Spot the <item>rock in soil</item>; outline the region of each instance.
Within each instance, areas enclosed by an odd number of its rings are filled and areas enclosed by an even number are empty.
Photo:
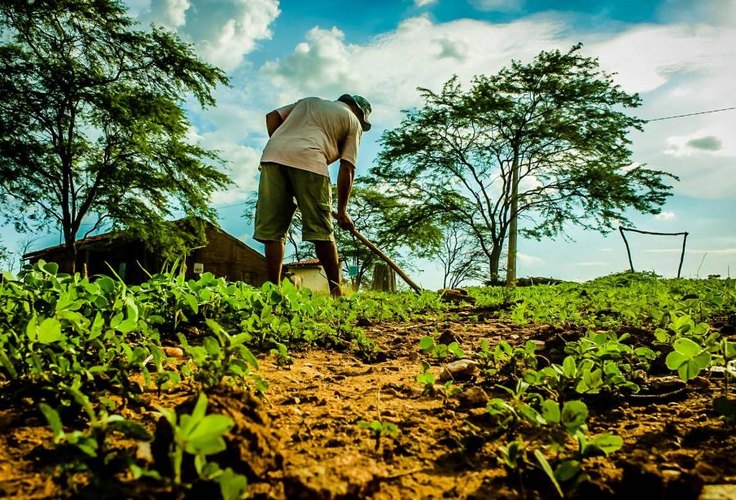
[[[445,382],[443,381],[453,380],[457,381],[462,380],[468,380],[475,376],[478,370],[477,364],[474,361],[466,359],[461,359],[445,365],[439,376],[439,380]]]

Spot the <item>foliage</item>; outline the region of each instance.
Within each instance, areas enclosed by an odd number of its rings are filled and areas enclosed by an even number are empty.
[[[193,96],[201,106],[215,105],[212,91],[218,83],[228,83],[224,72],[199,60],[189,45],[183,43],[172,31],[161,28],[139,31],[119,0],[94,0],[26,1],[4,0],[0,2],[0,29],[3,35],[0,47],[0,87],[3,97],[0,107],[0,181],[4,195],[2,211],[21,230],[60,226],[72,271],[77,237],[83,220],[96,216],[94,229],[108,222],[113,230],[126,227],[140,233],[142,240],[175,254],[184,243],[181,231],[162,222],[176,210],[213,220],[216,214],[208,207],[209,195],[229,182],[228,177],[216,169],[217,154],[189,141],[190,126],[183,108],[184,99]]]
[[[84,431],[77,430],[65,432],[59,412],[44,402],[38,405],[51,428],[55,447],[60,451],[67,451],[68,460],[65,467],[70,468],[74,467],[91,472],[95,486],[101,486],[109,479],[109,475],[117,472],[120,460],[128,466],[133,462],[118,449],[107,447],[109,434],[117,433],[132,440],[151,441],[153,436],[139,423],[126,419],[119,415],[110,415],[103,406],[96,411],[88,397],[79,390],[79,380],[71,386],[61,384],[60,389],[72,397],[75,402],[81,406],[89,420],[88,426]]]
[[[535,323],[547,324],[559,327],[582,328],[594,330],[603,329],[617,331],[632,329],[662,330],[665,334],[673,319],[672,312],[677,317],[684,314],[690,316],[689,320],[680,320],[692,331],[700,333],[703,327],[690,327],[690,321],[695,325],[715,316],[727,315],[736,308],[736,290],[732,280],[722,280],[660,279],[645,273],[624,272],[583,283],[566,283],[513,288],[501,287],[470,288],[469,292],[475,299],[478,307],[499,307],[499,316],[520,324]],[[662,342],[669,342],[671,333],[657,339]]]
[[[168,445],[169,455],[172,465],[174,485],[178,487],[184,486],[182,474],[182,465],[185,455],[193,455],[196,473],[200,479],[218,482],[223,498],[228,500],[241,498],[247,487],[246,477],[235,473],[229,468],[222,470],[216,462],[208,461],[207,457],[214,455],[226,449],[224,436],[234,425],[231,419],[227,416],[215,414],[207,415],[207,399],[203,392],[198,398],[191,414],[177,415],[174,411],[163,408],[157,408],[170,427],[174,438]]]
[[[457,342],[454,341],[447,345],[442,343],[437,343],[432,336],[425,336],[420,339],[419,347],[423,352],[440,362],[452,356],[458,359],[464,357],[464,352]]]
[[[502,247],[513,219],[522,217],[521,234],[537,239],[559,235],[568,223],[605,232],[626,219],[627,209],[656,214],[672,189],[664,183],[675,176],[632,163],[627,135],[630,130],[641,128],[643,121],[625,114],[625,110],[638,107],[641,101],[637,95],[628,94],[615,84],[612,76],[600,70],[597,59],[583,56],[579,44],[566,51],[543,51],[528,65],[515,61],[494,75],[476,75],[469,90],[464,91],[455,76],[436,93],[427,89],[419,89],[425,102],[422,108],[409,111],[399,127],[384,133],[378,165],[371,169],[373,182],[405,206],[436,206],[435,219],[456,221],[484,253],[490,280],[497,280]]]
[[[382,436],[395,436],[398,432],[398,427],[394,423],[375,420],[369,422],[365,420],[358,420],[358,426],[362,429],[367,430],[375,441],[375,448],[376,452],[380,447]]]

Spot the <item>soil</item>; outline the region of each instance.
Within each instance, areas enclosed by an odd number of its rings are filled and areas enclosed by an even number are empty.
[[[225,386],[209,394],[209,411],[229,415],[236,423],[228,438],[228,448],[217,460],[248,476],[251,496],[258,498],[553,498],[557,496],[545,475],[517,477],[500,464],[497,450],[510,439],[493,421],[484,408],[494,388],[477,375],[455,384],[460,392],[449,397],[425,394],[416,379],[423,356],[417,350],[420,337],[440,332],[445,339],[456,339],[466,352],[478,349],[481,339],[522,345],[532,338],[548,349],[576,332],[535,325],[523,327],[484,316],[481,310],[460,310],[452,322],[446,320],[374,324],[363,327],[387,355],[382,360],[368,364],[354,353],[315,349],[291,353],[295,362],[288,368],[279,367],[273,355],[260,356],[260,375],[270,383],[264,399],[258,400],[245,391]],[[658,376],[659,386],[667,388],[644,398],[589,402],[592,411],[588,423],[590,433],[615,432],[624,438],[624,447],[607,458],[595,458],[585,463],[590,480],[580,485],[572,495],[584,498],[733,498],[736,481],[736,434],[733,426],[716,417],[711,409],[713,398],[722,394],[722,379],[700,377],[682,389],[674,379]],[[166,494],[152,483],[138,483],[121,474],[106,493],[85,491],[86,475],[64,471],[50,449],[51,432],[29,398],[0,409],[0,496],[11,498],[53,498],[83,495],[114,498],[163,498]],[[154,390],[143,395],[144,405],[128,405],[117,410],[126,417],[143,422],[152,432],[157,425],[154,405],[191,407],[193,393],[181,387],[178,392],[158,395]],[[362,420],[396,424],[398,433],[376,439],[357,423]],[[156,460],[156,452],[123,440],[114,445],[134,449],[142,462]]]

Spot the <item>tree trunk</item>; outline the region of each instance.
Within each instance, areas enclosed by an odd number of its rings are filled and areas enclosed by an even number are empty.
[[[489,257],[490,273],[490,278],[492,283],[495,284],[500,281],[500,272],[499,274],[501,251],[502,253],[502,246],[499,241],[499,244],[494,243],[491,253]]]
[[[75,242],[65,244],[63,254],[61,260],[58,264],[59,264],[59,272],[74,274],[76,270],[76,260],[77,254]]]
[[[507,267],[506,280],[506,286],[515,286],[516,282],[517,237],[517,227],[518,195],[519,172],[518,157],[515,151],[512,166],[512,173],[510,209],[510,215],[508,239]]]

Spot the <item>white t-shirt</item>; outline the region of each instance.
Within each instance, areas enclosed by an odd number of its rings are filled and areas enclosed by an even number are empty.
[[[347,104],[339,101],[330,101],[315,97],[308,97],[276,110],[284,121],[275,131],[265,146],[260,163],[272,162],[312,172],[329,177],[328,165],[339,159],[348,161],[356,167],[358,150],[362,133],[360,121]]]

